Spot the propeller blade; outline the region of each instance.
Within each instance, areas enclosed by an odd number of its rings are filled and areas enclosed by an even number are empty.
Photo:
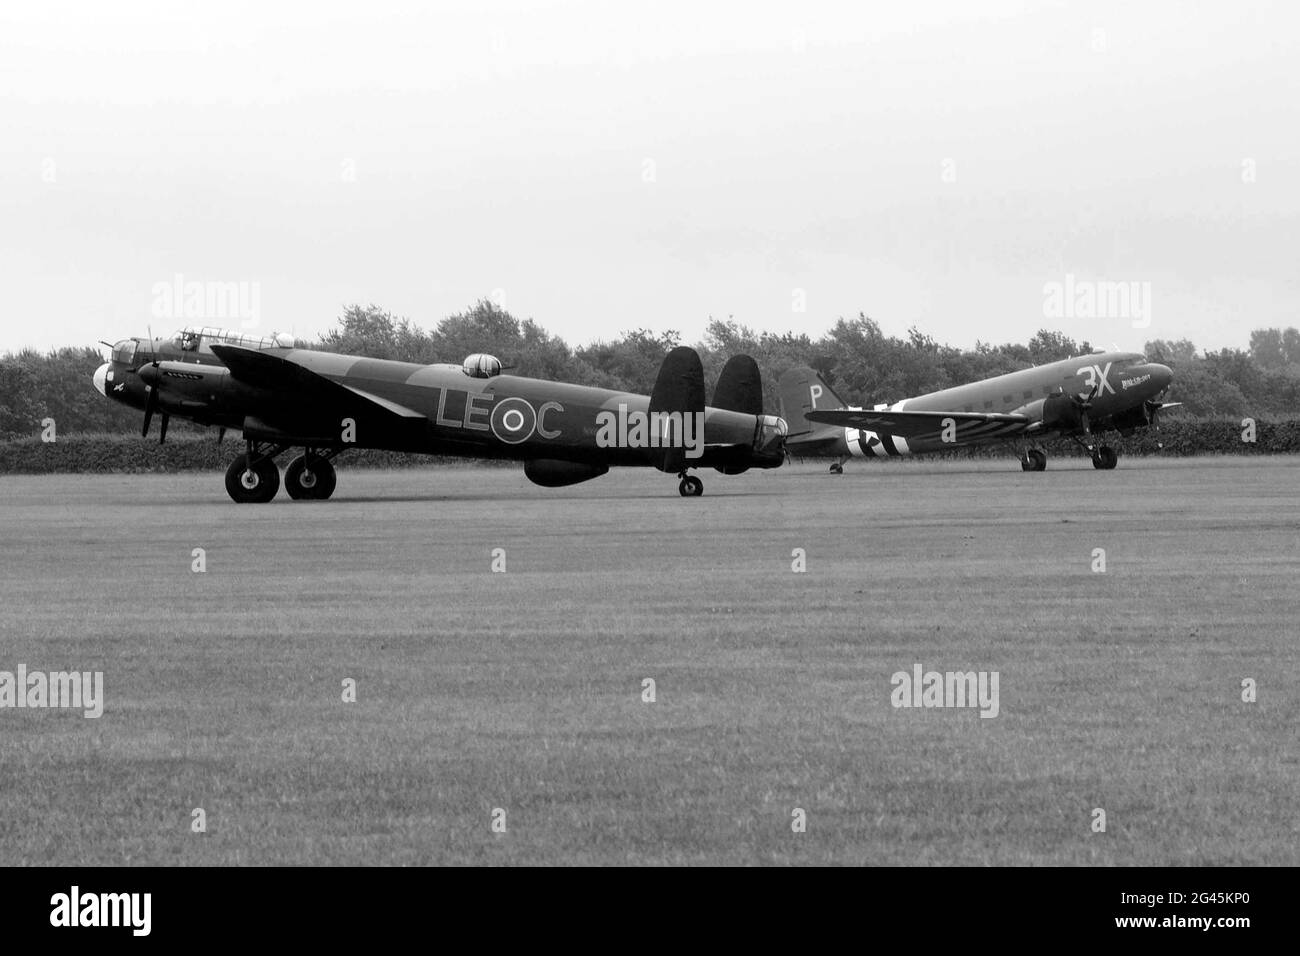
[[[165,443],[168,425],[170,416],[165,412],[163,412],[160,424],[160,445]]]
[[[150,388],[147,396],[142,431],[142,437],[147,437],[151,422],[158,403],[156,388]]]

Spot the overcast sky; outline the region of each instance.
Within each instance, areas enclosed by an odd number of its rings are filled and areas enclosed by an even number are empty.
[[[1105,346],[1140,347],[1148,338],[1190,338],[1203,347],[1244,346],[1252,327],[1300,325],[1300,41],[1300,5],[1240,3],[730,3],[317,3],[31,2],[0,5],[0,350],[79,344],[177,328],[187,320],[159,302],[158,284],[246,282],[257,316],[209,316],[211,322],[312,336],[330,327],[346,303],[375,303],[427,326],[488,296],[577,345],[642,326],[698,339],[711,315],[770,330],[819,332],[863,310],[894,335],[912,326],[953,345],[1025,340],[1043,326]],[[1149,314],[1053,315],[1049,293],[1069,282],[1150,290]]]

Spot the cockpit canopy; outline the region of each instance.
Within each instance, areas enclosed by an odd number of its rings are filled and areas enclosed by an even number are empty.
[[[190,326],[177,331],[169,340],[170,344],[184,352],[209,351],[212,344],[226,344],[256,349],[275,348],[293,348],[295,343],[292,336],[285,333],[272,333],[267,336],[256,336],[222,328]]]
[[[494,356],[484,353],[475,353],[466,357],[462,365],[462,372],[472,378],[491,378],[500,374],[503,367],[501,361]]]
[[[134,367],[138,342],[134,339],[126,339],[118,342],[112,347],[111,358],[113,363]]]

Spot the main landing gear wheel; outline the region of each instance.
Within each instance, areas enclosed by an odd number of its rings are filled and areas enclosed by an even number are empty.
[[[290,497],[296,500],[327,500],[333,493],[336,486],[336,473],[331,463],[326,459],[316,456],[303,455],[294,459],[287,467],[284,477],[285,487]]]
[[[839,462],[834,462],[829,469],[830,473],[838,475],[843,474],[843,465]]]
[[[703,485],[702,480],[694,476],[684,476],[679,484],[679,494],[685,497],[697,497],[703,495]]]
[[[1030,472],[1042,472],[1046,470],[1047,464],[1047,457],[1046,453],[1038,449],[1030,449],[1024,454],[1020,460],[1023,471]]]
[[[233,500],[239,503],[266,503],[274,498],[280,488],[280,476],[278,468],[271,457],[259,457],[250,468],[247,454],[238,457],[232,462],[226,473],[225,481],[227,492]]]
[[[1092,461],[1095,468],[1099,470],[1111,470],[1116,467],[1118,460],[1118,454],[1116,450],[1110,446],[1103,445],[1097,448],[1093,454]]]

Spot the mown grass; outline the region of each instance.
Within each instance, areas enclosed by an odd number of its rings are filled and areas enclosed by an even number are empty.
[[[566,490],[542,490],[501,468],[347,473],[333,502],[233,506],[212,474],[4,478],[0,506],[0,668],[104,670],[106,709],[99,721],[58,711],[0,710],[0,863],[404,863],[1297,864],[1296,638],[1300,460],[1123,461],[1115,473],[1059,461],[1044,475],[1023,474],[1012,461],[856,463],[839,479],[810,464],[733,478],[708,475],[703,499],[679,499],[670,476],[630,470]],[[1001,716],[988,720],[971,711],[892,709],[889,676],[919,661],[929,670],[999,670]],[[1241,702],[1242,678],[1259,680],[1258,703]],[[192,808],[206,809],[208,833],[190,832]],[[493,548],[506,549],[507,573],[490,573]],[[190,572],[194,547],[206,548],[207,573]],[[358,681],[358,702],[341,702],[342,679]],[[807,833],[790,831],[795,806],[808,811]],[[792,549],[806,549],[807,573],[791,573]],[[1107,833],[1089,831],[1095,807],[1107,810]],[[1092,573],[1093,548],[1107,549],[1107,573]],[[506,809],[507,833],[492,833],[490,812]],[[642,703],[643,679],[656,680],[657,702]]]

